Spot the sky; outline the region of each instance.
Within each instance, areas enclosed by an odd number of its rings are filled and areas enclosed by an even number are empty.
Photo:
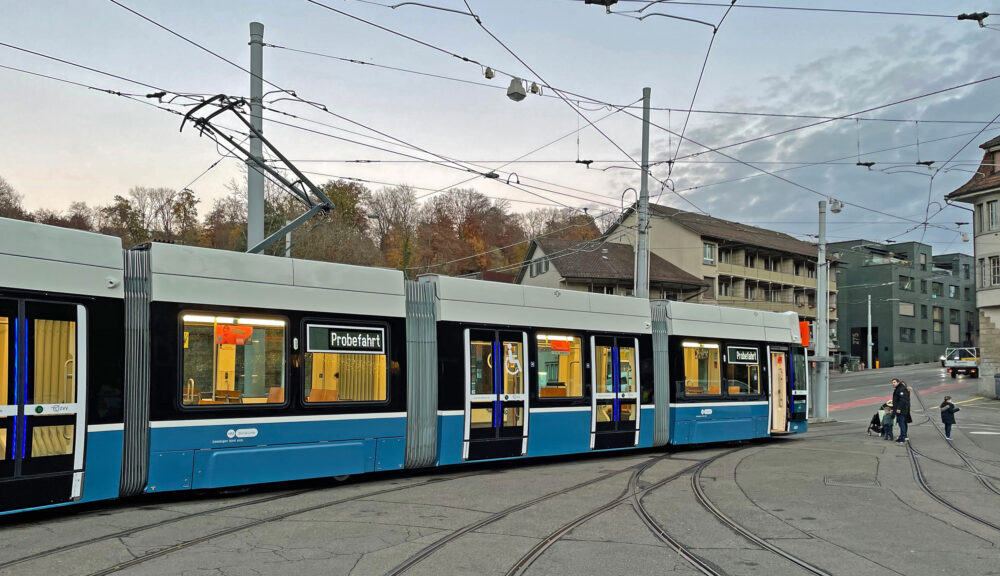
[[[1000,79],[914,98],[999,74],[1000,15],[985,19],[986,28],[953,17],[961,12],[1000,12],[1000,0],[783,0],[720,1],[660,2],[619,1],[610,10],[576,0],[468,0],[430,0],[391,7],[395,0],[170,1],[132,0],[0,0],[0,175],[22,195],[27,209],[65,210],[74,200],[103,205],[135,186],[190,188],[202,199],[201,214],[242,174],[242,165],[180,121],[185,97],[164,105],[144,96],[159,89],[175,94],[248,96],[249,60],[249,22],[264,23],[264,90],[293,90],[299,99],[277,92],[266,97],[264,135],[317,184],[339,176],[363,180],[372,190],[407,183],[425,197],[456,186],[470,187],[523,211],[545,206],[568,206],[598,215],[632,203],[640,184],[642,89],[651,88],[649,191],[655,202],[816,240],[818,201],[834,197],[848,205],[828,218],[828,240],[925,241],[938,253],[973,251],[959,231],[971,231],[970,211],[944,204],[944,196],[968,180],[983,157],[978,145],[1000,133]],[[542,85],[541,93],[513,103],[504,93],[512,75]],[[951,17],[765,9],[760,6],[933,14]],[[758,114],[850,117],[796,130],[823,119],[775,117]],[[32,54],[25,49],[121,77],[116,78]],[[237,129],[237,118],[219,117],[219,125]],[[124,8],[128,7],[176,33],[172,34]],[[492,80],[483,76],[486,65],[496,71]],[[132,100],[100,90],[138,95]],[[734,144],[788,130],[747,144]]]

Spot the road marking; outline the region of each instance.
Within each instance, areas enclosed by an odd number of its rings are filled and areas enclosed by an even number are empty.
[[[1000,435],[1000,432],[982,431],[971,431],[966,433],[973,435]]]
[[[847,388],[838,390],[834,390],[831,392],[843,392],[856,390],[859,388],[855,387],[851,387],[853,388]]]
[[[963,404],[976,401],[978,400],[982,400],[985,398],[983,397],[974,397],[974,398],[957,402],[954,402],[954,404]]]

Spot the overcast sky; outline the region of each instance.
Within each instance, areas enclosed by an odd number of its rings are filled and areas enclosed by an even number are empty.
[[[476,178],[464,184],[493,197],[511,199],[515,210],[562,204],[601,213],[633,200],[640,176],[630,158],[641,158],[641,111],[580,103],[602,134],[555,94],[557,90],[616,105],[638,103],[644,86],[652,88],[652,123],[680,134],[713,33],[711,26],[659,16],[638,19],[572,0],[468,0],[485,27],[525,62],[521,64],[468,15],[411,5],[394,8],[357,0],[322,0],[329,7],[497,69],[495,78],[486,80],[480,67],[305,0],[261,1],[118,1],[239,65],[249,66],[249,21],[265,24],[265,47],[264,78],[306,100],[321,103],[338,117],[287,98],[268,106],[299,117],[266,115],[322,134],[265,122],[265,135],[320,184],[333,176],[415,186],[425,195],[476,175],[365,146],[358,142],[426,159],[450,158],[478,170],[498,169],[500,179]],[[926,230],[918,223],[941,209],[944,195],[967,181],[983,156],[977,145],[999,134],[1000,86],[1000,78],[860,115],[864,120],[840,120],[726,149],[727,157],[706,150],[820,121],[815,119],[693,113],[678,154],[677,138],[654,126],[651,131],[652,176],[650,194],[660,203],[790,233],[804,239],[816,233],[817,203],[823,194],[853,204],[829,218],[828,239],[921,240],[932,244],[936,252],[973,251],[959,236],[955,222],[971,222],[970,212],[945,206]],[[760,9],[739,1],[718,28],[694,106],[695,110],[840,116],[1000,74],[1000,30],[950,18]],[[0,175],[24,195],[27,208],[65,209],[75,199],[100,205],[136,186],[183,188],[220,158],[216,146],[189,128],[179,133],[180,116],[121,97],[0,67]],[[179,93],[248,95],[248,74],[106,0],[0,0],[0,41]],[[752,5],[942,14],[1000,10],[999,1],[861,0],[752,0]],[[0,45],[0,64],[101,88],[144,95],[154,90]],[[229,158],[190,185],[208,210],[229,180],[240,177],[240,162]],[[663,2],[636,15],[663,13],[718,25],[727,8]],[[508,73],[551,87],[516,104],[505,97]],[[420,152],[372,139],[365,126],[425,150]],[[422,3],[465,12],[462,0],[426,0]],[[295,52],[290,48],[372,63],[376,67]],[[647,4],[622,0],[611,11],[637,11]],[[505,183],[534,186],[535,197]],[[438,75],[462,81],[424,76],[385,67]],[[968,144],[942,172],[936,169]],[[520,163],[502,165],[539,148]],[[748,162],[785,180],[736,162]],[[934,160],[930,169],[914,163]],[[855,163],[876,162],[870,170]],[[594,161],[588,170],[578,159]],[[1000,27],[1000,16],[986,19]]]

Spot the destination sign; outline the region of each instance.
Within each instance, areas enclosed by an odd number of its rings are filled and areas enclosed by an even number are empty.
[[[735,347],[729,346],[727,349],[728,362],[732,364],[750,364],[754,365],[759,364],[759,353],[757,348],[741,347]]]
[[[338,352],[342,353],[385,354],[384,328],[365,327],[320,325],[307,324],[307,352],[324,353]]]

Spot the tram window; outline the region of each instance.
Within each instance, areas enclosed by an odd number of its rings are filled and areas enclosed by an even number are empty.
[[[34,356],[33,402],[37,404],[59,404],[75,402],[76,392],[76,325],[74,321],[35,319],[32,340]]]
[[[343,326],[307,324],[307,346],[305,356],[305,380],[304,398],[307,403],[362,402],[384,402],[387,398],[387,358],[384,327]]]
[[[14,320],[0,315],[0,405],[8,403],[8,382],[10,378],[8,353],[13,337],[11,330]],[[0,442],[4,441],[2,431],[0,431]],[[2,451],[0,451],[0,457],[2,457]]]
[[[539,394],[539,398],[560,398],[564,397],[577,398],[583,397],[582,339],[578,336],[562,334],[540,333],[536,336],[538,348],[538,356],[537,361]]]
[[[684,341],[682,345],[684,362],[684,395],[690,396],[721,395],[721,373],[719,344],[715,343],[691,341]]]
[[[493,341],[474,340],[470,341],[470,389],[469,394],[494,394],[494,376]]]
[[[504,340],[501,344],[504,356],[504,364],[502,370],[502,394],[524,394],[524,389],[523,368],[524,363],[523,358],[523,342],[519,341],[508,341]]]
[[[755,395],[760,393],[759,366],[755,365],[735,364],[727,364],[726,375],[727,393],[730,395]]]
[[[637,372],[635,351],[633,347],[628,347],[620,346],[619,351],[620,385],[620,393],[628,393],[636,391],[636,378]]]
[[[795,350],[792,355],[793,369],[793,378],[794,390],[799,391],[807,391],[807,372],[806,358],[802,348]]]
[[[74,445],[74,425],[68,423],[67,425],[35,426],[32,431],[31,450],[29,457],[33,458],[49,456],[68,455],[73,453]]]
[[[285,400],[284,396],[286,372],[285,332],[286,320],[275,318],[218,316],[201,313],[184,313],[183,318],[183,367],[182,404],[186,406],[209,406],[239,404],[282,404]]]
[[[10,378],[9,367],[8,350],[11,346],[11,341],[14,337],[10,334],[11,326],[13,321],[4,316],[0,316],[0,405],[8,403],[8,381]],[[7,430],[8,423],[6,418],[0,417],[0,461],[6,459],[6,454]]]
[[[607,345],[595,345],[595,352],[596,356],[594,364],[596,371],[597,392],[614,392],[614,376],[615,370],[614,363],[613,346]],[[620,393],[636,392],[637,388],[636,384],[637,370],[635,350],[633,346],[619,346],[619,361],[618,366],[620,382]],[[606,338],[609,343],[614,341],[610,338]]]
[[[595,348],[596,357],[594,361],[594,366],[597,372],[596,380],[598,393],[614,391],[613,374],[614,374],[612,346],[597,345]]]

